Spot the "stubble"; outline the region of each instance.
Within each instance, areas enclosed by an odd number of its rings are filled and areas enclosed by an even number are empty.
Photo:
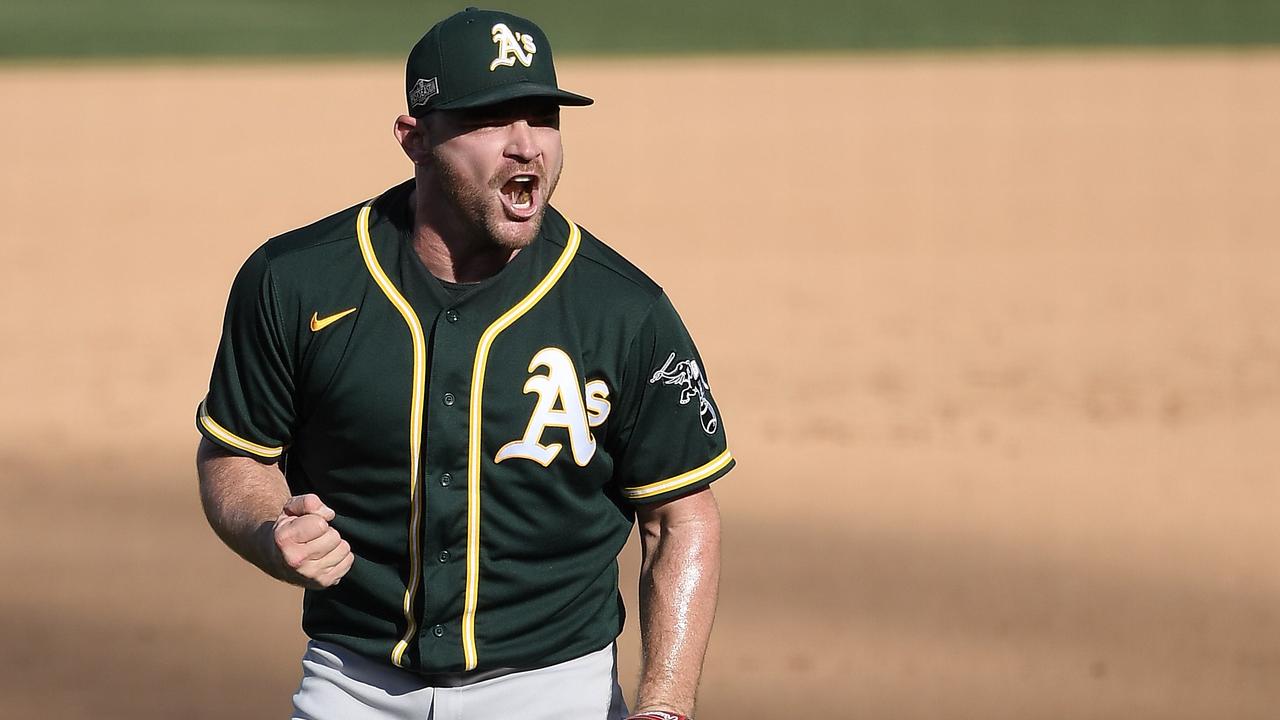
[[[469,181],[434,149],[431,153],[433,166],[441,190],[469,231],[478,238],[508,250],[518,250],[528,246],[537,237],[552,195],[558,183],[561,168],[557,168],[555,176],[549,176],[542,162],[507,168],[505,172],[489,179],[487,185],[481,186]],[[503,183],[502,177],[517,172],[529,172],[538,175],[546,184],[545,200],[535,217],[521,223],[508,221],[495,199]]]

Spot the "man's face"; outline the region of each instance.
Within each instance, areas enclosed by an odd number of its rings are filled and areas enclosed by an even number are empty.
[[[536,237],[548,202],[557,184],[562,167],[562,147],[559,126],[559,106],[546,100],[522,99],[493,106],[466,110],[433,112],[425,120],[432,170],[446,202],[458,212],[462,220],[500,246],[512,249],[524,248]]]

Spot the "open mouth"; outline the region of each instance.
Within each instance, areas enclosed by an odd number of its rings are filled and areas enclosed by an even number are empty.
[[[537,175],[522,173],[514,176],[501,187],[500,192],[504,206],[515,219],[526,219],[533,216],[536,212],[538,201],[538,189],[539,181]]]

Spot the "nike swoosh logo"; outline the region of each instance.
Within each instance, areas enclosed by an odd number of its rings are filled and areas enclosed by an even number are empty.
[[[355,312],[358,308],[354,307],[326,317],[322,319],[318,318],[318,313],[314,313],[310,321],[310,328],[312,332],[317,332],[345,317]]]

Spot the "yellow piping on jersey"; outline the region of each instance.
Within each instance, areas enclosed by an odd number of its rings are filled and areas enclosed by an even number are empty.
[[[632,488],[623,488],[622,493],[626,499],[639,499],[649,497],[690,485],[711,476],[729,464],[733,459],[729,450],[726,449],[722,454],[700,467],[665,480]]]
[[[225,428],[212,419],[207,412],[206,401],[202,401],[199,408],[199,420],[201,424],[211,435],[229,445],[240,450],[251,453],[262,458],[275,458],[281,456],[284,447],[269,447],[258,444],[240,437]]]
[[[536,305],[558,281],[574,257],[580,244],[580,230],[573,222],[568,221],[570,232],[563,251],[549,272],[528,295],[492,323],[481,336],[475,358],[470,392],[468,474],[468,515],[466,588],[462,628],[462,634],[465,670],[474,670],[478,661],[475,639],[475,619],[478,595],[480,507],[481,427],[483,385],[488,353],[496,337]]]
[[[392,649],[391,660],[396,666],[403,667],[403,656],[418,629],[413,610],[413,601],[420,582],[421,570],[420,532],[423,514],[419,472],[426,368],[425,361],[426,353],[424,336],[420,321],[409,304],[392,283],[379,264],[373,249],[368,226],[372,204],[366,204],[360,211],[357,222],[357,232],[360,249],[367,269],[383,292],[403,317],[410,331],[413,349],[412,394],[409,432],[410,452],[410,500],[411,506],[409,532],[410,567],[409,579],[403,599],[403,612],[406,623],[405,633]]]

